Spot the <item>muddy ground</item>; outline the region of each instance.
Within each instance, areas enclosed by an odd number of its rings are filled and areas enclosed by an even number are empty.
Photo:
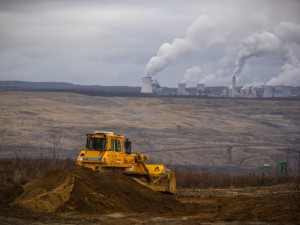
[[[88,170],[65,171],[57,170],[48,173],[22,186],[15,186],[8,188],[2,188],[0,193],[0,224],[225,224],[300,224],[300,184],[289,184],[257,188],[253,187],[240,189],[186,189],[178,190],[178,195],[171,195],[155,192],[137,183],[131,178],[121,174],[96,174],[92,171]]]

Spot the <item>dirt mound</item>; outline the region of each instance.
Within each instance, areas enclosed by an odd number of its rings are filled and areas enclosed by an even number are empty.
[[[6,187],[0,187],[0,204],[6,204],[6,205],[14,201],[14,199],[18,196],[24,192],[23,187],[20,185],[12,185],[14,186]]]
[[[136,182],[132,178],[122,174],[102,173],[97,173],[89,169],[83,169],[71,171],[58,170],[50,172],[30,182],[24,186],[24,192],[16,198],[12,205],[20,206],[28,209],[45,212],[71,212],[88,213],[123,212],[163,212],[172,211],[183,205],[175,199],[174,196],[153,191]]]

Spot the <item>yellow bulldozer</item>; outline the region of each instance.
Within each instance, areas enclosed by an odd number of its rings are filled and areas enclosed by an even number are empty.
[[[76,164],[79,166],[87,167],[99,172],[121,172],[131,176],[138,182],[156,191],[171,193],[176,194],[176,187],[175,174],[163,165],[153,164],[147,164],[148,156],[142,155],[138,152],[135,154],[131,154],[131,142],[123,136],[115,134],[112,132],[96,131],[92,134],[87,134],[86,144],[86,148],[79,153]]]

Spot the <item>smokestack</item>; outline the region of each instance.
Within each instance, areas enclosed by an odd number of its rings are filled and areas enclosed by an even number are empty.
[[[186,95],[186,89],[185,91],[186,85],[185,83],[179,83],[178,86],[178,90],[177,94],[180,95]]]
[[[264,86],[264,90],[263,95],[264,98],[268,98],[273,97],[272,88],[271,86]]]
[[[232,97],[235,97],[236,87],[236,76],[233,76],[232,79]]]
[[[143,85],[141,91],[141,93],[153,93],[152,86],[152,79],[149,75],[148,77],[143,77]]]

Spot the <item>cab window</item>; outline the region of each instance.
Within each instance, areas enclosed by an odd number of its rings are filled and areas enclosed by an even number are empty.
[[[94,139],[92,138],[88,139],[87,140],[87,149],[93,149],[94,141]]]
[[[115,140],[115,146],[116,152],[121,152],[121,144],[120,140]]]
[[[111,151],[114,151],[114,141],[115,140],[111,139]]]
[[[106,142],[105,138],[89,138],[87,141],[87,147],[88,149],[99,150],[105,150],[105,146]]]

